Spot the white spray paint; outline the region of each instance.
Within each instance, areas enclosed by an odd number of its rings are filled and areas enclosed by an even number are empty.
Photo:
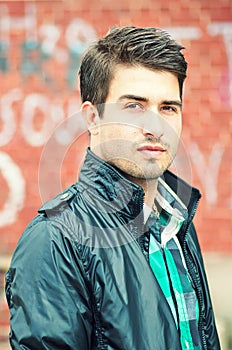
[[[224,151],[224,146],[216,142],[213,147],[210,155],[208,161],[204,158],[203,154],[196,143],[190,143],[188,146],[189,151],[189,155],[192,161],[195,166],[194,168],[196,171],[204,189],[207,203],[214,206],[217,202],[218,196],[218,178],[220,166],[222,159]]]
[[[208,32],[213,36],[221,34],[223,37],[224,42],[228,60],[229,72],[229,83],[230,103],[231,107],[232,105],[232,58],[231,60],[232,54],[232,23],[230,22],[223,22],[219,23],[214,23],[209,25],[208,28]]]
[[[23,208],[24,204],[25,194],[25,190],[26,186],[24,178],[18,165],[11,159],[9,155],[4,152],[0,151],[0,171],[2,175],[6,181],[9,188],[8,196],[2,210],[0,212],[0,227],[14,223],[17,218],[18,212]]]
[[[50,101],[46,96],[41,94],[34,93],[29,95],[25,98],[23,107],[22,116],[22,123],[21,125],[22,129],[22,133],[26,141],[32,146],[42,146],[47,141],[53,127],[53,123],[51,122],[50,113]],[[43,120],[43,124],[40,130],[35,130],[33,123],[34,118],[36,110],[40,110],[44,115]]]
[[[16,129],[16,122],[14,112],[12,107],[13,103],[22,99],[22,94],[20,90],[18,89],[14,89],[5,94],[4,94],[0,100],[0,119],[2,119],[2,130],[0,130],[0,146],[2,146],[8,144],[12,139],[15,133]]]

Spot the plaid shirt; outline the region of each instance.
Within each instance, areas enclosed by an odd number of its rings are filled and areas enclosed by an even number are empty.
[[[150,265],[155,276],[166,298],[172,312],[178,330],[180,334],[180,340],[182,349],[191,350],[201,350],[201,344],[198,330],[199,310],[198,302],[185,262],[179,242],[176,236],[186,217],[187,211],[183,204],[161,180],[158,187],[158,193],[156,199],[161,210],[159,218],[152,211],[150,214],[146,224],[149,228],[151,234],[150,238],[149,255]],[[174,200],[178,207],[173,208],[170,204],[174,204]]]

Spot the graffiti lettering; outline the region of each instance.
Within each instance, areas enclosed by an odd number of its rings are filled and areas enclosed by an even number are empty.
[[[223,38],[228,59],[229,71],[229,94],[230,98],[229,99],[230,105],[232,105],[232,59],[231,61],[232,53],[232,23],[214,23],[210,25],[209,24],[208,29],[209,33],[213,36],[220,34],[224,37]]]
[[[69,62],[66,66],[66,73],[68,88],[73,89],[76,85],[76,72],[79,65],[80,57],[88,44],[97,38],[96,30],[89,24],[83,20],[78,18],[73,19],[62,34],[61,28],[53,24],[47,23],[37,27],[36,6],[32,4],[25,4],[25,15],[21,17],[10,17],[6,6],[0,5],[0,70],[5,73],[10,70],[11,62],[9,62],[8,51],[11,45],[10,38],[11,32],[15,30],[25,32],[24,39],[20,46],[20,54],[21,60],[20,69],[22,77],[24,78],[31,74],[36,74],[47,83],[51,82],[57,78],[49,76],[44,70],[44,64],[47,60],[52,59],[62,63]],[[65,47],[58,46],[58,42],[62,35],[64,38]]]
[[[224,152],[224,148],[221,144],[217,143],[213,146],[211,153],[209,157],[208,162],[205,160],[203,155],[196,143],[192,143],[188,146],[189,150],[189,155],[194,165],[195,165],[195,169],[198,175],[204,189],[207,202],[211,205],[215,205],[218,198],[218,194],[217,190],[218,186],[217,182],[218,178],[219,170],[222,158]]]
[[[52,139],[51,145],[56,147],[56,158],[63,160],[66,151],[78,135],[82,135],[86,128],[79,111],[80,103],[78,97],[63,98],[63,89],[76,89],[76,78],[81,56],[88,45],[98,37],[92,25],[80,18],[67,19],[62,26],[41,19],[36,9],[40,7],[32,2],[24,2],[22,15],[10,15],[8,5],[0,5],[0,69],[3,79],[8,78],[7,74],[10,72],[7,84],[2,83],[2,92],[0,98],[0,146],[6,146],[10,143],[18,132],[30,147],[43,147]],[[191,182],[192,166],[198,175],[205,193],[206,202],[210,205],[216,205],[219,197],[218,188],[219,173],[226,146],[217,142],[207,156],[202,152],[200,144],[192,143],[183,147],[183,152],[174,164]],[[18,164],[6,153],[0,151],[0,171],[8,186],[9,193],[0,213],[0,227],[15,222],[18,212],[24,206],[25,192],[25,180]],[[207,32],[211,36],[221,35],[224,43],[227,56],[229,74],[228,85],[226,100],[232,106],[232,47],[232,23],[225,23],[212,23],[205,29],[195,26],[170,27],[165,28],[176,40],[181,41],[187,40],[192,41],[201,39],[203,33]],[[19,89],[9,89],[12,75],[16,83],[23,82]],[[44,85],[49,87],[55,97],[41,93]],[[16,32],[18,42],[12,42]],[[55,94],[59,90],[59,98]],[[25,84],[32,81],[32,85]],[[228,206],[232,206],[232,199]],[[57,151],[60,150],[60,159]],[[53,148],[51,147],[52,156]]]
[[[8,197],[4,205],[2,210],[0,212],[0,227],[10,224],[14,222],[16,218],[18,213],[22,208],[24,204],[25,192],[25,181],[22,175],[21,171],[19,167],[10,157],[10,156],[3,152],[0,152],[0,171],[6,181],[9,188],[9,192]]]
[[[28,144],[33,147],[39,147],[44,145],[57,125],[63,122],[61,127],[55,131],[55,138],[58,143],[62,145],[66,145],[73,141],[74,135],[78,134],[86,128],[80,113],[78,113],[80,105],[78,98],[71,97],[67,103],[66,114],[62,102],[55,100],[57,99],[52,100],[43,94],[34,93],[24,96],[23,91],[19,89],[14,89],[1,97],[0,102],[0,118],[2,126],[0,130],[0,147],[9,144],[12,140],[17,130],[16,117],[16,113],[13,107],[14,103],[18,101],[22,102],[22,109],[20,113],[22,117],[20,121],[20,126],[18,130],[21,130],[23,137]],[[35,125],[35,121],[36,117],[40,119],[39,127]]]
[[[79,135],[86,130],[86,125],[79,111],[78,105],[76,99],[72,98],[74,99],[70,99],[69,104],[68,112],[69,118],[68,118],[56,129],[55,134],[55,138],[57,143],[61,145],[70,145],[74,140],[77,135]]]
[[[0,132],[0,146],[2,146],[8,144],[12,139],[16,130],[16,124],[14,112],[12,106],[15,101],[19,101],[22,97],[22,92],[18,89],[13,89],[13,90],[6,94],[1,97],[0,102],[0,118],[2,121],[2,129]]]
[[[34,93],[27,96],[24,101],[24,105],[22,113],[22,133],[25,139],[30,145],[35,146],[40,146],[44,144],[48,138],[52,128],[51,118],[48,117],[50,104],[48,98],[43,95]],[[36,112],[41,111],[43,114],[43,121],[42,126],[39,130],[35,130],[33,122],[34,117]]]

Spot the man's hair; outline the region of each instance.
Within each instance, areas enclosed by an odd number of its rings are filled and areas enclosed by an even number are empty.
[[[178,78],[180,91],[180,97],[182,98],[183,83],[186,76],[187,64],[181,50],[184,48],[171,38],[169,34],[162,30],[154,28],[140,28],[132,26],[124,27],[113,27],[106,36],[100,39],[90,47],[83,57],[79,72],[80,78],[80,89],[82,102],[89,101],[98,107],[101,115],[103,110],[100,105],[105,103],[116,65],[135,66],[141,66],[156,71],[166,71],[172,73]]]

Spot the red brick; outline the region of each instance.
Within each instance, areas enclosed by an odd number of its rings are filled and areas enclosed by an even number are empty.
[[[219,170],[218,201],[211,210],[215,212],[219,207],[220,217],[213,220],[211,214],[205,209],[208,204],[204,197],[201,208],[203,217],[197,220],[201,238],[205,242],[202,247],[206,250],[220,250],[231,249],[231,241],[227,234],[228,218],[229,207],[231,202],[229,189],[230,183],[231,151],[230,147],[231,137],[230,120],[232,106],[229,91],[229,68],[225,45],[221,35],[211,36],[208,30],[208,25],[216,21],[230,21],[232,17],[232,4],[230,0],[204,2],[200,1],[191,2],[191,7],[188,0],[175,0],[171,2],[164,2],[147,0],[135,2],[119,0],[115,2],[93,0],[87,3],[83,0],[69,0],[65,1],[56,1],[56,6],[52,6],[46,1],[36,3],[36,21],[38,27],[47,22],[60,27],[61,35],[57,44],[59,48],[67,52],[67,45],[65,35],[68,26],[74,18],[80,18],[92,25],[98,36],[103,34],[114,24],[131,24],[145,26],[171,27],[176,26],[192,26],[199,29],[201,37],[193,40],[182,40],[186,48],[185,53],[189,63],[189,67],[184,106],[184,136],[187,143],[195,141],[207,160],[214,144],[219,141],[225,148],[221,166]],[[31,147],[22,136],[22,113],[24,105],[25,97],[34,92],[40,93],[49,98],[52,104],[56,100],[64,102],[64,113],[68,113],[65,105],[70,97],[78,92],[69,90],[66,79],[68,62],[60,63],[53,57],[42,65],[42,71],[25,79],[21,76],[20,67],[22,58],[20,46],[25,39],[26,31],[22,28],[17,28],[10,33],[11,46],[8,53],[9,57],[10,71],[6,74],[0,73],[1,80],[0,97],[14,89],[19,88],[22,94],[22,100],[14,102],[12,109],[15,117],[16,131],[10,143],[1,148],[20,166],[26,185],[26,199],[24,207],[18,214],[16,222],[0,229],[1,239],[1,251],[11,253],[23,229],[36,212],[37,207],[42,203],[39,193],[38,174],[40,156],[44,147]],[[74,181],[76,175],[72,167],[70,159],[77,150],[73,149],[66,154],[61,172],[61,182],[64,187]],[[25,16],[25,3],[19,1],[14,3],[5,2],[12,19]],[[49,110],[47,115],[43,116],[40,111],[34,122],[39,130],[42,125],[44,118],[49,118]],[[1,209],[7,199],[7,193],[1,192]],[[50,84],[40,78],[49,74],[54,81]],[[196,186],[201,184],[193,168],[193,181]],[[217,228],[217,234],[204,230],[206,226],[212,231]],[[225,197],[225,207],[220,206]],[[4,125],[0,122],[0,133]],[[83,148],[76,152],[83,153]],[[217,219],[221,224],[217,226]],[[6,180],[2,179],[1,184]]]

